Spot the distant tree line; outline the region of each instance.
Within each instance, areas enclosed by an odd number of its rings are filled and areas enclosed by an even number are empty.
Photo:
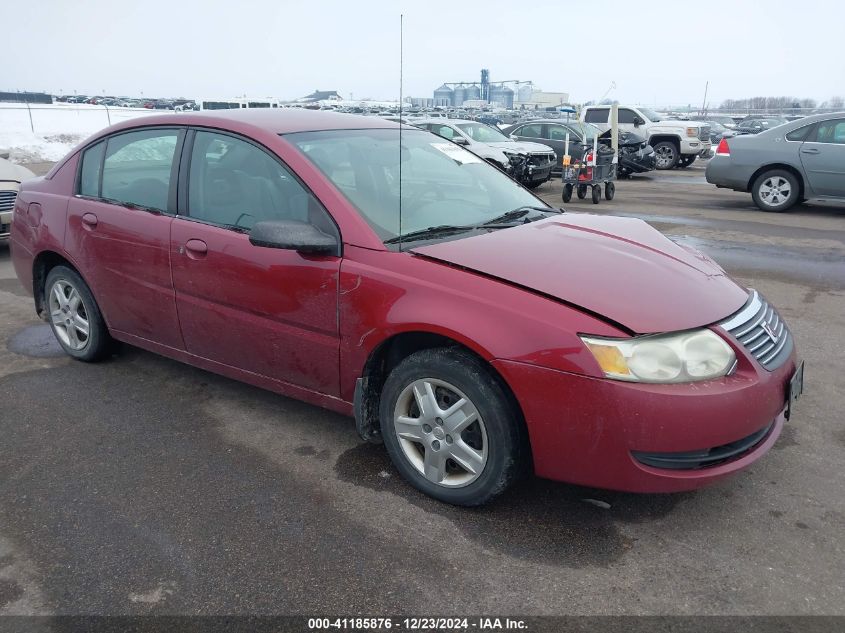
[[[758,110],[768,109],[772,110],[803,109],[842,109],[845,104],[845,99],[840,96],[835,96],[819,104],[814,98],[798,98],[790,96],[781,96],[779,97],[756,97],[740,99],[727,99],[720,104],[719,109],[732,111],[753,109]]]

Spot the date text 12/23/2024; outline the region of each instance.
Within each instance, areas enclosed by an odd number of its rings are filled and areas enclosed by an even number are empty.
[[[328,630],[396,631],[400,633],[406,631],[470,631],[527,630],[528,626],[524,620],[514,618],[488,617],[401,617],[397,618],[385,617],[361,617],[347,618],[308,618],[308,631]]]

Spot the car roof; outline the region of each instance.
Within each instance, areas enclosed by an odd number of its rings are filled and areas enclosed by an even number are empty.
[[[217,110],[187,113],[153,115],[135,118],[112,127],[110,131],[153,125],[193,125],[236,129],[247,126],[275,134],[285,134],[297,132],[352,129],[397,128],[398,124],[381,118],[298,108],[244,108],[235,110]]]

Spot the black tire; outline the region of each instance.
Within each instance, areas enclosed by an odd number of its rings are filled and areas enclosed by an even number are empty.
[[[690,166],[696,161],[697,155],[683,155],[678,159],[677,167],[684,169]]]
[[[110,336],[99,308],[88,286],[78,273],[70,268],[61,265],[52,268],[46,278],[44,294],[44,304],[48,321],[59,343],[65,352],[74,359],[86,362],[94,362],[102,359],[109,355],[113,348],[113,340]],[[75,348],[66,341],[67,335],[62,336],[56,322],[51,313],[51,293],[55,292],[57,285],[61,289],[71,288],[78,293],[80,301],[78,311],[88,322],[88,334],[84,341],[79,341],[81,347]],[[79,332],[75,330],[77,339],[81,338]]]
[[[653,146],[656,159],[656,170],[669,170],[673,168],[677,165],[680,155],[679,149],[676,144],[670,141],[662,141]]]
[[[498,380],[484,362],[466,351],[452,348],[434,348],[415,352],[399,363],[389,374],[382,391],[379,411],[382,434],[389,455],[396,468],[409,483],[421,491],[443,502],[463,506],[478,506],[489,502],[504,491],[525,473],[529,461],[524,424],[517,407]],[[394,427],[394,414],[400,404],[400,398],[414,382],[422,379],[443,381],[459,389],[476,409],[486,429],[487,457],[481,472],[469,483],[460,487],[450,487],[430,480],[418,469],[407,455]],[[423,449],[421,455],[425,460],[425,451],[430,449]],[[433,434],[430,426],[426,437]],[[421,448],[423,444],[413,444]]]
[[[614,199],[615,193],[615,184],[612,182],[607,182],[605,186],[604,196],[606,200],[610,201]]]
[[[571,200],[573,191],[573,186],[570,184],[565,184],[563,188],[562,198],[563,202],[567,203]]]
[[[581,184],[577,186],[577,197],[578,199],[582,199],[586,198],[588,187],[589,186]]]
[[[595,204],[599,204],[601,197],[601,185],[593,185],[591,189],[592,189],[591,193],[592,203]]]
[[[796,204],[800,198],[800,193],[798,180],[790,171],[775,169],[764,172],[752,184],[751,192],[754,203],[760,210],[770,212],[782,212],[786,211]],[[777,192],[773,194],[773,187],[777,188]]]

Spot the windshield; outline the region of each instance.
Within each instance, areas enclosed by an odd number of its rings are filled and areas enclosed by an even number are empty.
[[[655,112],[647,108],[639,108],[641,112],[646,118],[652,122],[657,122],[661,121],[661,117]]]
[[[507,142],[511,140],[505,136],[500,132],[487,125],[479,123],[462,123],[456,125],[459,129],[472,139],[478,142],[486,143],[503,142]]]
[[[402,235],[439,225],[477,225],[522,206],[547,206],[499,170],[469,151],[427,132],[403,129],[401,152],[401,231]],[[383,241],[400,234],[399,129],[391,129],[338,130],[298,133],[285,135],[311,162],[317,166],[359,211]]]

